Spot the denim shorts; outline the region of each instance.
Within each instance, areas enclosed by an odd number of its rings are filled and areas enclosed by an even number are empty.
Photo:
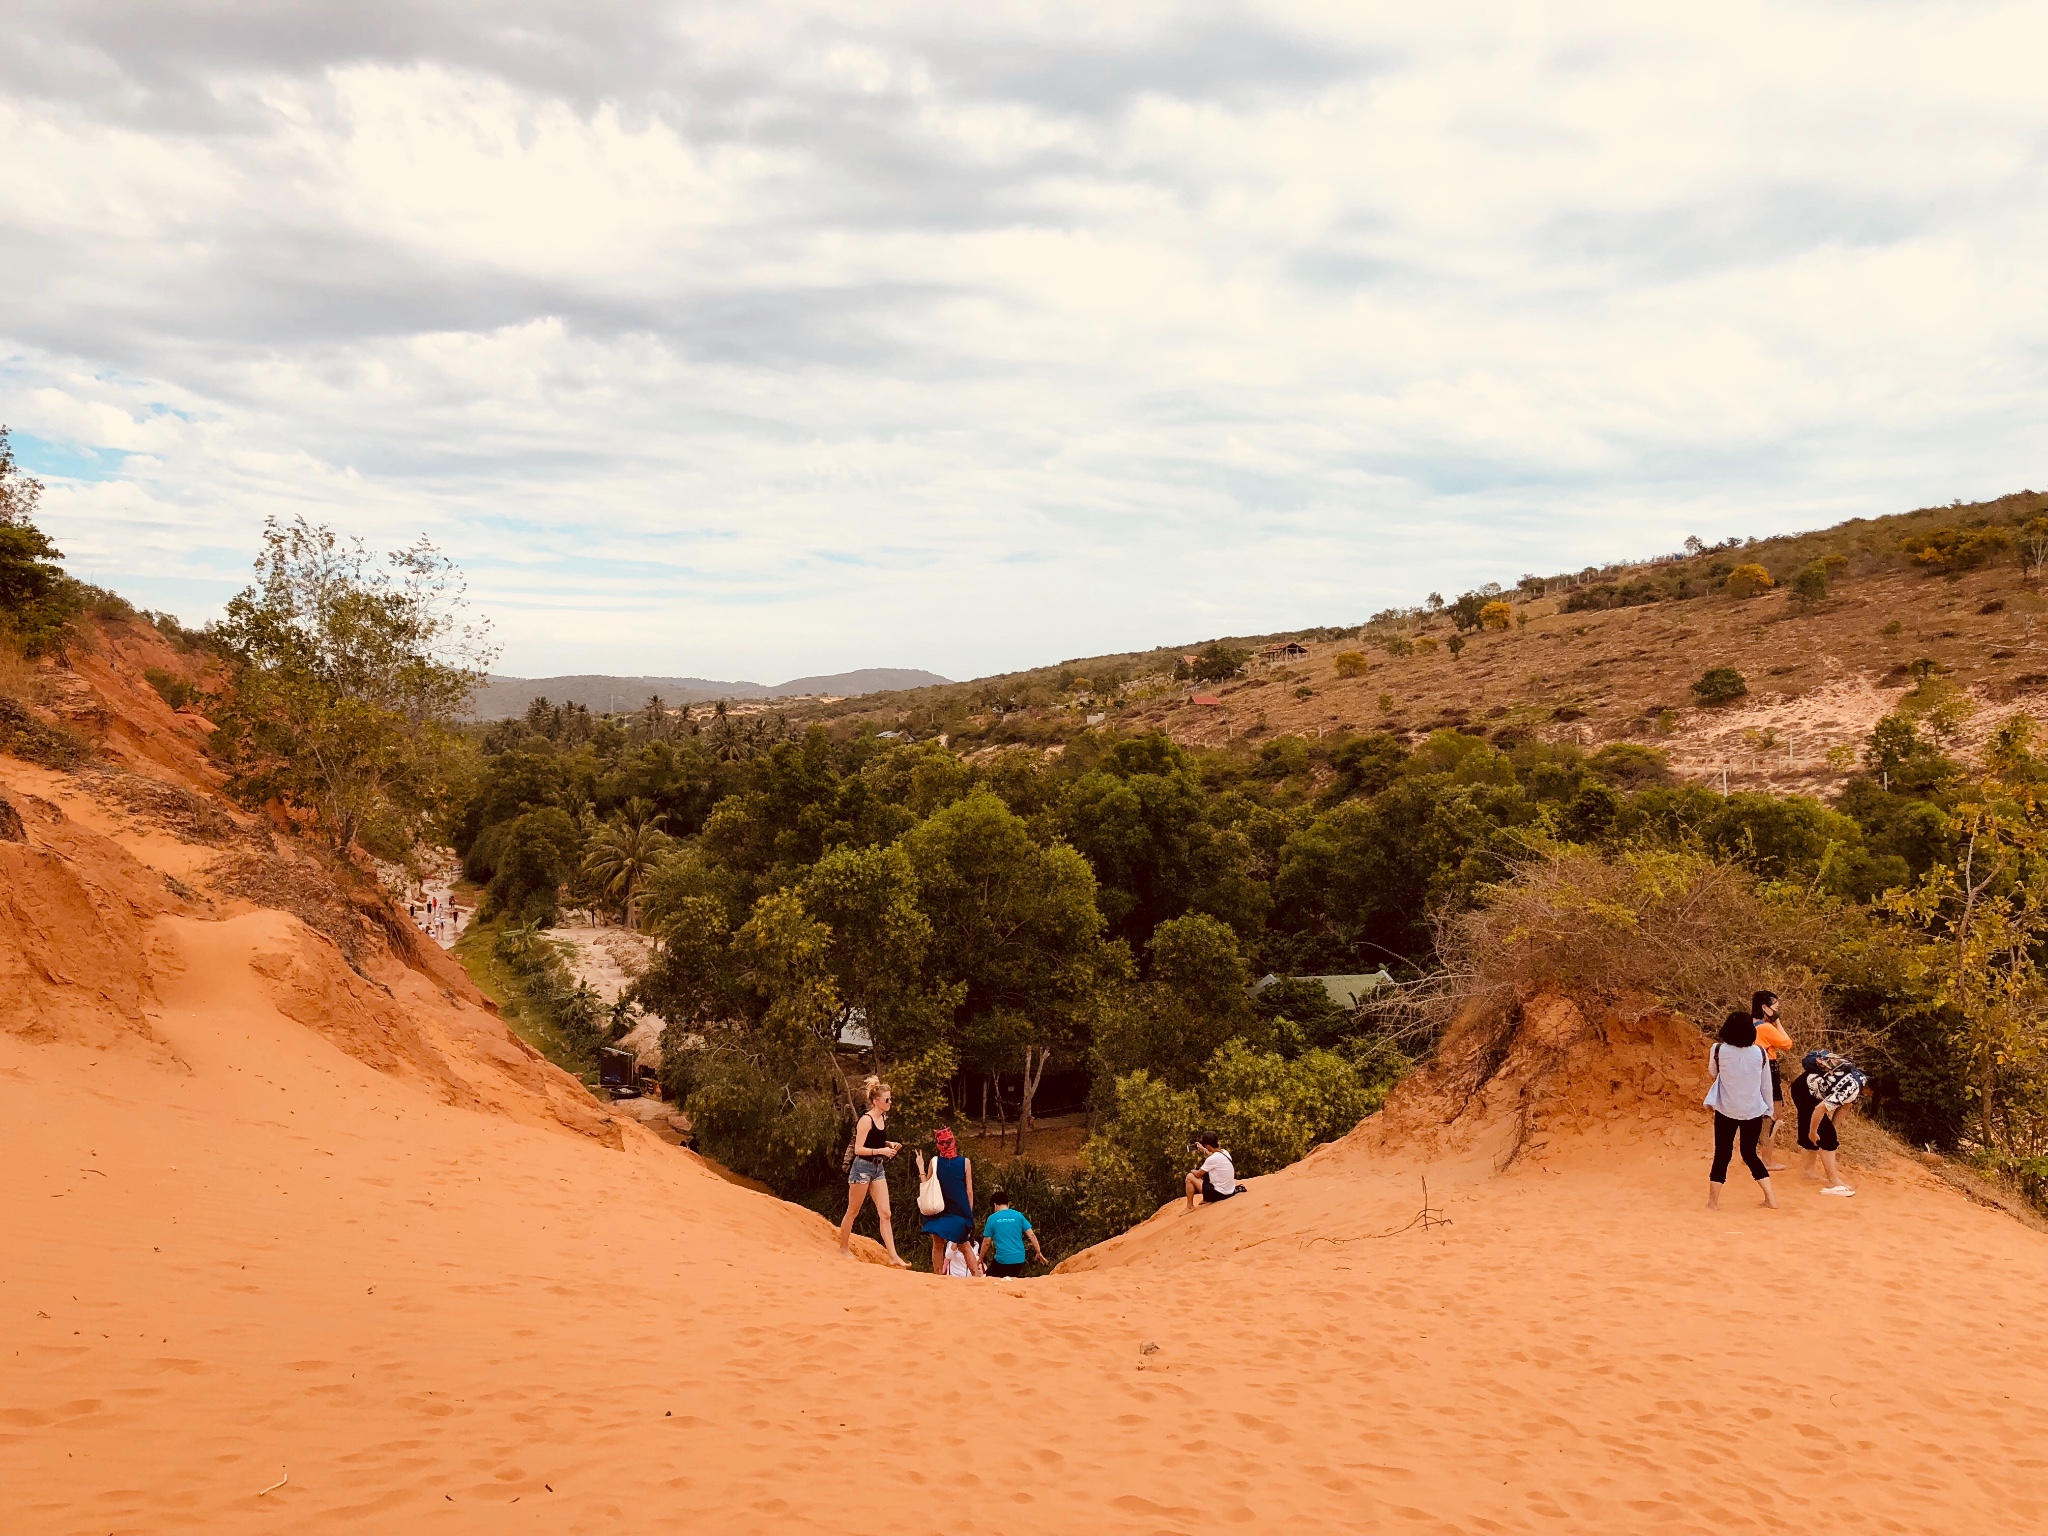
[[[848,1183],[862,1183],[885,1182],[887,1174],[886,1162],[882,1159],[857,1156],[852,1162],[848,1176]]]

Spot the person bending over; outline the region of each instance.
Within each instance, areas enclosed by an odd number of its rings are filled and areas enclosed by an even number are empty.
[[[993,1277],[1023,1277],[1027,1272],[1026,1241],[1038,1263],[1046,1263],[1038,1238],[1028,1218],[1011,1207],[1006,1189],[996,1188],[991,1195],[992,1211],[983,1224],[982,1260],[986,1273]]]
[[[1836,1162],[1839,1145],[1835,1116],[1839,1106],[1822,1098],[1816,1087],[1840,1061],[1829,1051],[1810,1052],[1803,1064],[1804,1070],[1792,1083],[1792,1099],[1799,1116],[1798,1141],[1805,1179],[1823,1177],[1814,1170],[1817,1161],[1824,1173],[1823,1194],[1840,1197],[1854,1196],[1855,1190],[1841,1176]]]
[[[1233,1197],[1242,1191],[1229,1152],[1222,1148],[1215,1132],[1201,1132],[1190,1149],[1203,1158],[1199,1165],[1188,1173],[1185,1180],[1186,1210],[1191,1213],[1200,1204],[1216,1203]]]

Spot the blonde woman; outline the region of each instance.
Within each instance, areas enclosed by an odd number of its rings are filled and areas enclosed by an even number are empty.
[[[901,1149],[901,1143],[886,1138],[886,1120],[891,1101],[890,1089],[878,1077],[870,1076],[864,1081],[868,1108],[856,1124],[852,1145],[853,1157],[849,1167],[848,1207],[840,1225],[839,1240],[841,1253],[850,1256],[853,1225],[864,1201],[872,1194],[880,1229],[880,1239],[891,1263],[904,1269],[910,1266],[896,1251],[886,1177],[889,1162]]]

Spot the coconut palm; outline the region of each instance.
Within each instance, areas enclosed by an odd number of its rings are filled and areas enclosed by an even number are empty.
[[[596,881],[602,894],[619,902],[627,928],[634,927],[637,899],[644,879],[673,841],[660,829],[667,818],[644,799],[636,798],[591,838],[581,869]]]

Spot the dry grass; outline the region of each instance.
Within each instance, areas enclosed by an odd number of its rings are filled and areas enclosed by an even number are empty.
[[[1634,851],[1612,860],[1575,848],[1532,859],[1473,910],[1448,915],[1438,923],[1437,947],[1443,970],[1384,1006],[1408,1027],[1439,1035],[1459,1014],[1512,1014],[1539,989],[1596,998],[1651,997],[1707,1029],[1732,1010],[1747,1010],[1752,991],[1766,986],[1780,993],[1787,1027],[1803,1038],[1823,1038],[1829,1023],[1814,960],[1826,936],[1820,918],[1758,895],[1753,879],[1730,865],[1690,852]]]
[[[39,688],[37,671],[34,665],[24,657],[10,635],[0,631],[0,694],[27,703],[38,702]]]

